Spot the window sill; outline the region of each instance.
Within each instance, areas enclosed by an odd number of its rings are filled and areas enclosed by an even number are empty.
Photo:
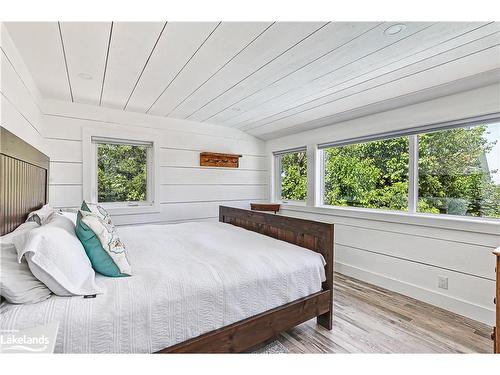
[[[100,205],[112,216],[122,215],[139,214],[146,214],[159,213],[160,209],[159,205],[155,204],[147,204],[132,206],[134,205],[118,204],[111,204],[101,203]]]
[[[279,200],[275,203],[278,203],[284,205],[297,206],[302,207],[306,207],[306,202],[304,201],[299,201],[289,200],[285,201]]]
[[[408,213],[402,212],[350,207],[325,206],[327,205],[312,207],[310,206],[282,203],[282,209],[292,211],[320,214],[320,215],[333,216],[356,219],[378,221],[429,227],[443,229],[456,230],[495,235],[499,236],[500,230],[500,219],[484,219],[467,217],[441,216],[429,214]]]

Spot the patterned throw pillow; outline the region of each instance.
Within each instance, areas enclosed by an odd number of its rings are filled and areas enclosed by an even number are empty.
[[[85,211],[91,212],[102,218],[102,219],[110,222],[111,224],[111,218],[107,211],[102,207],[94,203],[89,203],[84,200],[82,203],[80,210]]]
[[[82,243],[95,271],[103,275],[111,277],[119,277],[132,275],[130,264],[128,260],[125,247],[118,236],[117,231],[106,211],[98,206],[92,211],[92,206],[84,202],[81,209],[78,213],[77,217],[76,234]],[[87,208],[87,210],[82,209]]]

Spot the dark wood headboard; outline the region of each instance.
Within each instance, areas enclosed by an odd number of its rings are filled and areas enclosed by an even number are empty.
[[[39,208],[43,205],[48,202],[49,157],[10,132],[1,126],[0,129],[0,236],[9,233],[26,220],[28,213]]]
[[[271,237],[291,243],[311,250],[322,254],[326,262],[325,268],[326,280],[323,284],[323,290],[327,290],[333,293],[333,274],[334,252],[334,224],[296,218],[273,214],[223,206],[219,206],[219,221],[237,226]]]

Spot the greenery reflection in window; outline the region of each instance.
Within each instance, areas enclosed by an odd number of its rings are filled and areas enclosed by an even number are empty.
[[[139,145],[115,144],[111,144],[97,143],[97,150],[98,180],[98,202],[112,202],[145,201],[147,198],[147,159],[148,147]]]
[[[286,200],[302,201],[306,199],[307,193],[307,155],[305,151],[288,153],[279,156],[280,160],[281,192],[281,199]]]
[[[408,176],[409,154],[409,137],[400,137],[395,139],[381,140],[324,149],[324,204],[329,205],[387,209],[392,210],[408,210]]]
[[[422,212],[472,216],[481,217],[500,217],[500,151],[498,143],[500,136],[500,123],[487,125],[459,128],[422,134],[418,136],[419,147],[419,187],[418,211]]]

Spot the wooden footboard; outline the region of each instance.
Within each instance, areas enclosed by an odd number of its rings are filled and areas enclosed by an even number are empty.
[[[219,211],[219,221],[237,226],[303,247],[322,254],[326,261],[325,271],[326,279],[322,286],[322,291],[216,330],[159,351],[159,353],[219,353],[242,352],[287,330],[317,316],[317,323],[331,331],[333,320],[333,260],[334,226],[331,224],[235,208],[220,206]]]

